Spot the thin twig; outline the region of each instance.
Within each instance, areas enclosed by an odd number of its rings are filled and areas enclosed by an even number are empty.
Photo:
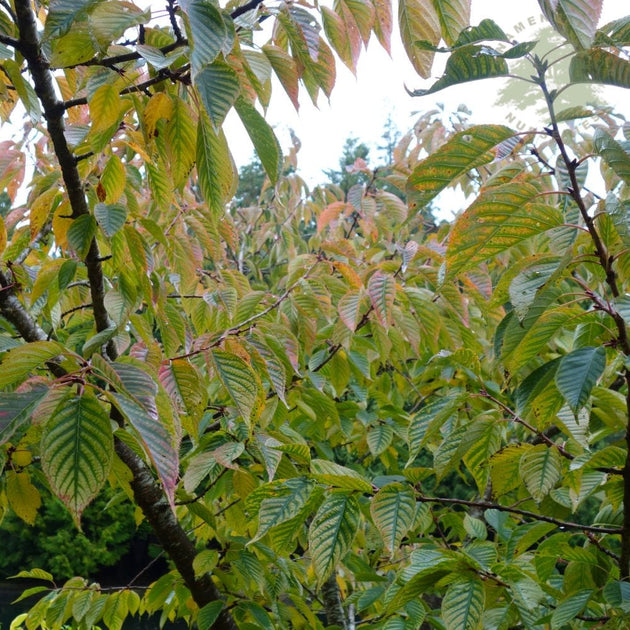
[[[483,509],[494,509],[518,515],[535,520],[547,522],[556,525],[561,528],[582,530],[584,532],[589,532],[606,534],[619,535],[624,531],[620,528],[611,528],[591,526],[558,519],[529,511],[501,505],[496,503],[481,501],[471,501],[462,499],[439,497],[428,497],[418,493],[416,498],[419,502],[426,503],[461,505],[471,507],[477,507]]]

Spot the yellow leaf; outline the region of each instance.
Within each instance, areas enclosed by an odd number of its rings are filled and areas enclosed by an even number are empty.
[[[355,270],[348,265],[342,262],[333,261],[333,265],[335,268],[352,287],[358,289],[363,287],[363,283],[360,277]]]
[[[105,199],[98,199],[109,204],[117,203],[124,191],[126,182],[126,174],[124,166],[117,155],[112,155],[105,166],[99,183],[103,186],[105,193]]]
[[[173,103],[170,97],[165,92],[159,92],[151,97],[144,110],[144,121],[148,137],[153,139],[158,121],[163,118],[168,121],[172,115],[173,107]]]
[[[10,506],[17,516],[30,525],[34,523],[37,511],[41,504],[41,499],[39,491],[33,485],[27,472],[23,471],[18,473],[9,469],[6,475],[6,490]]]
[[[63,249],[68,249],[67,236],[68,227],[72,224],[72,219],[69,218],[72,212],[69,201],[65,200],[57,207],[52,220],[52,224],[53,232],[57,246]]]
[[[107,84],[98,88],[92,97],[89,102],[90,113],[90,117],[92,121],[92,130],[95,132],[102,132],[108,129],[113,125],[118,123],[122,107],[122,100],[116,88],[111,85]]]
[[[45,225],[48,220],[56,198],[60,193],[58,189],[52,188],[45,191],[38,197],[34,201],[31,206],[29,215],[31,240],[36,237]]]
[[[4,221],[0,215],[0,254],[5,250],[7,243],[7,233]]]

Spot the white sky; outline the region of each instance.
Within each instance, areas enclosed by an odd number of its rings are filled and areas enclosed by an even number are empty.
[[[505,121],[506,112],[494,106],[501,83],[497,80],[474,82],[452,87],[427,97],[411,98],[404,89],[405,84],[411,89],[426,88],[441,74],[441,68],[434,68],[434,78],[424,81],[415,73],[402,47],[395,23],[392,41],[392,55],[391,59],[374,38],[359,60],[357,78],[338,60],[337,67],[337,81],[329,103],[324,95],[319,96],[319,109],[314,107],[305,91],[301,90],[300,111],[296,112],[279,84],[275,84],[267,119],[275,129],[283,148],[289,147],[289,128],[294,130],[302,145],[298,158],[299,171],[310,185],[324,182],[323,169],[336,168],[346,139],[351,135],[371,146],[371,159],[378,158],[376,146],[382,143],[381,137],[389,113],[400,131],[404,133],[412,127],[417,117],[416,113],[432,109],[436,103],[442,103],[450,110],[455,110],[462,102],[472,110],[474,123]],[[472,0],[471,24],[477,24],[484,18],[492,18],[510,35],[515,35],[515,26],[521,22],[526,28],[515,36],[520,42],[534,37],[540,23],[541,14],[537,0]],[[253,150],[246,134],[236,119],[228,120],[227,132],[238,165],[246,163],[253,157]],[[605,0],[600,25],[627,14],[630,8],[627,0]],[[622,89],[607,88],[606,98],[610,101],[615,100],[620,111],[628,101],[627,94],[620,98]],[[629,107],[625,105],[626,115],[630,116]]]

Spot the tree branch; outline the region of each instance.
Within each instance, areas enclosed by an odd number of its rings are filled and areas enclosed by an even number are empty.
[[[0,314],[15,327],[22,338],[28,342],[43,341],[47,340],[47,334],[31,317],[26,309],[16,296],[13,284],[11,280],[4,272],[0,271]]]
[[[562,520],[528,511],[501,505],[496,503],[481,501],[472,501],[452,498],[434,497],[429,497],[417,492],[417,500],[424,503],[447,504],[460,505],[484,509],[494,509],[515,514],[536,520],[554,524],[561,528],[581,530],[585,532],[589,532],[607,534],[621,534],[623,530],[619,528],[611,528],[591,526]]]
[[[0,43],[5,45],[6,46],[12,47],[18,50],[20,50],[20,45],[19,40],[17,40],[7,35],[1,34],[0,35]]]
[[[63,103],[57,99],[54,83],[54,79],[40,45],[35,13],[29,0],[16,0],[15,7],[18,28],[20,36],[20,50],[26,60],[33,82],[36,93],[42,105],[47,129],[53,144],[55,154],[59,163],[74,218],[90,213],[81,177],[77,167],[75,158],[65,138],[64,111]],[[97,331],[105,330],[111,323],[104,302],[104,280],[97,241],[93,238],[84,261],[86,265],[93,306],[94,317]],[[111,358],[116,358],[115,344],[111,340],[106,347]]]
[[[346,616],[343,607],[338,583],[336,577],[336,572],[334,571],[321,587],[321,593],[325,611],[327,624],[330,626],[337,626],[343,630],[347,630],[348,626]]]
[[[175,565],[190,591],[195,603],[201,608],[207,604],[223,598],[209,574],[205,573],[197,578],[193,568],[193,562],[196,555],[195,547],[181,526],[153,475],[142,459],[125,443],[118,439],[115,442],[115,451],[120,458],[129,468],[133,475],[132,487],[136,501],[159,540],[163,548]],[[217,620],[212,626],[213,630],[239,630],[228,609],[224,607]]]

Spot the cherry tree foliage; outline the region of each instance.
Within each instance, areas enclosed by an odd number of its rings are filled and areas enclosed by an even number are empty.
[[[577,82],[630,88],[630,16],[600,25],[602,0],[538,0],[543,13],[564,44],[542,55],[535,41],[512,41],[490,17],[471,25],[469,0],[338,0],[326,5],[295,2],[172,0],[145,9],[125,0],[0,0],[0,120],[8,128],[24,113],[23,137],[2,142],[0,187],[9,201],[0,219],[0,516],[10,510],[29,526],[51,495],[62,500],[80,529],[82,512],[106,485],[148,522],[171,568],[146,589],[131,583],[107,589],[79,575],[61,584],[43,567],[25,567],[17,577],[30,579],[23,596],[39,595],[11,628],[122,628],[127,617],[156,613],[162,625],[179,618],[202,630],[296,628],[388,629],[626,628],[630,603],[630,126],[614,108],[581,103],[561,110],[558,96]],[[391,151],[391,165],[371,171],[363,160],[351,167],[363,176],[346,191],[332,183],[310,190],[295,169],[298,145],[284,153],[263,114],[279,89],[294,103],[327,98],[335,87],[335,63],[355,68],[367,42],[389,49],[394,26],[419,77],[429,79],[436,55],[447,57],[443,75],[408,96],[418,98],[461,83],[499,78],[530,83],[547,110],[538,127],[522,132],[501,124],[469,125],[465,115],[428,111]],[[233,109],[248,133],[267,177],[255,204],[233,202],[238,179],[223,121]],[[450,225],[428,220],[445,189],[459,189],[469,202]],[[555,65],[570,59],[567,85],[548,81]]]

